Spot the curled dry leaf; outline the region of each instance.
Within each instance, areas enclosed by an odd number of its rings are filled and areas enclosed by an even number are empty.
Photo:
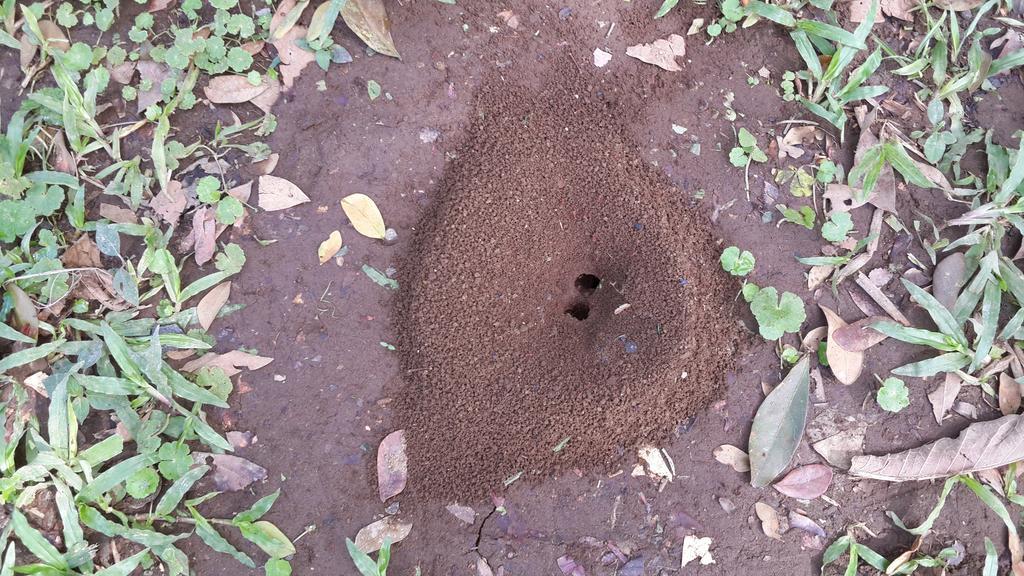
[[[212,260],[216,251],[216,230],[215,209],[211,206],[204,205],[196,209],[193,214],[192,241],[194,248],[194,257],[197,265],[202,265]]]
[[[297,186],[286,179],[270,175],[264,175],[259,177],[259,187],[258,206],[265,211],[275,211],[290,208],[310,201],[309,197],[300,190]]]
[[[879,456],[858,456],[853,458],[850,475],[899,482],[904,481],[944,478],[959,474],[1000,467],[1024,459],[1024,419],[1021,415],[1013,414],[989,421],[972,423],[956,438],[945,438],[920,447],[896,453]]]
[[[672,34],[666,39],[659,39],[649,44],[638,44],[627,48],[626,54],[643,62],[655,65],[667,71],[681,71],[682,69],[677,63],[675,58],[685,56],[685,38],[676,34]]]
[[[771,506],[762,502],[755,503],[755,512],[761,523],[762,530],[767,537],[775,539],[781,540],[781,521],[778,512]]]
[[[998,403],[1001,412],[1005,415],[1016,414],[1020,408],[1021,404],[1021,391],[1019,383],[1008,373],[1004,372],[999,375]]]
[[[262,80],[258,85],[252,85],[246,76],[229,74],[212,77],[203,90],[206,97],[210,102],[217,104],[227,104],[248,102],[268,90],[272,84],[266,79]]]
[[[29,68],[37,53],[39,48],[38,45],[31,42],[26,34],[21,34],[18,39],[19,41],[19,61],[20,67],[26,74],[30,73]]]
[[[802,438],[806,422],[809,397],[809,356],[805,355],[791,370],[784,380],[765,398],[754,417],[752,424],[748,446],[751,470],[751,484],[755,487],[764,487],[776,478],[789,464]]]
[[[411,531],[413,523],[402,521],[394,516],[389,516],[363,527],[357,534],[354,544],[361,551],[368,554],[375,552],[380,549],[383,544],[384,540],[388,540],[391,544],[395,544],[405,539]]]
[[[382,0],[348,0],[344,5],[340,13],[344,21],[354,33],[362,39],[373,50],[382,54],[400,59],[400,56],[394,44],[390,30],[390,22]]]
[[[279,68],[283,84],[286,90],[291,88],[295,80],[307,65],[315,61],[315,54],[302,48],[297,42],[304,39],[307,30],[301,26],[294,26],[280,38],[272,41],[278,53],[281,64]],[[262,102],[261,109],[267,104]]]
[[[816,265],[811,267],[807,274],[807,282],[808,290],[814,290],[832,275],[836,268],[831,265]]]
[[[237,456],[226,454],[214,454],[203,452],[195,452],[192,457],[197,464],[205,464],[208,458],[212,460],[214,467],[213,480],[218,491],[236,491],[241,490],[253,483],[267,479],[267,470],[246,459]]]
[[[341,206],[357,232],[370,238],[381,239],[385,237],[386,228],[380,212],[373,200],[364,194],[356,193],[341,199]]]
[[[265,357],[252,354],[239,350],[235,350],[222,354],[208,353],[185,364],[181,369],[186,372],[195,372],[204,367],[217,367],[222,369],[229,378],[241,372],[241,369],[254,370],[260,369],[272,362],[273,358]]]
[[[681,566],[685,567],[690,562],[699,558],[701,565],[708,565],[716,563],[710,551],[713,540],[709,537],[698,537],[691,535],[686,535],[683,540],[683,544]]]
[[[833,473],[830,467],[819,464],[812,464],[796,468],[789,473],[781,480],[773,485],[776,490],[788,496],[803,500],[812,500],[819,497],[825,493],[831,484]]]
[[[171,180],[164,189],[153,198],[150,202],[150,206],[155,213],[159,218],[172,225],[177,223],[188,204],[188,200],[179,181]]]
[[[252,163],[253,169],[260,175],[267,175],[272,173],[276,167],[279,161],[279,154],[273,153],[268,157],[261,161]]]
[[[231,281],[226,281],[212,288],[198,303],[196,313],[198,321],[204,330],[208,330],[219,312],[228,300],[230,295]]]
[[[70,42],[57,24],[50,20],[46,19],[38,21],[38,25],[45,41],[49,48],[63,52],[67,52],[70,47]]]
[[[789,523],[792,528],[796,528],[810,534],[823,538],[827,535],[822,527],[808,517],[795,511],[791,510],[788,515]]]
[[[318,248],[318,257],[320,264],[324,264],[336,255],[342,246],[342,238],[340,232],[336,230],[330,233],[329,237],[320,244]]]
[[[855,382],[860,376],[863,365],[863,353],[848,350],[839,345],[833,337],[836,330],[847,326],[845,321],[829,308],[822,305],[820,307],[826,316],[828,327],[828,335],[826,353],[830,368],[838,380],[845,385],[849,385]]]
[[[638,451],[639,458],[645,463],[648,474],[658,478],[662,478],[671,481],[674,476],[674,465],[671,460],[663,450],[653,446],[643,446]]]
[[[928,394],[928,399],[932,405],[934,417],[937,423],[941,424],[946,414],[953,406],[963,384],[962,380],[956,373],[946,373],[943,383],[938,386],[935,390]]]
[[[406,486],[407,480],[407,470],[406,443],[404,430],[397,430],[387,435],[380,443],[377,454],[377,476],[379,496],[382,502],[402,492]]]
[[[136,67],[142,81],[149,81],[150,85],[150,89],[146,90],[139,90],[137,96],[137,112],[141,113],[151,105],[160,102],[163,97],[161,91],[162,82],[172,73],[170,67],[165,64],[155,62],[151,60],[139,60]]]
[[[724,444],[714,449],[713,455],[718,462],[731,466],[737,472],[743,473],[750,470],[750,461],[746,452],[734,446],[728,444]]]
[[[831,337],[841,348],[853,352],[862,352],[886,339],[885,335],[868,326],[880,321],[888,321],[888,317],[878,316],[870,316],[835,330]]]
[[[455,503],[446,506],[446,510],[462,522],[471,525],[475,523],[476,512],[473,508]]]
[[[819,326],[809,331],[804,337],[801,342],[801,347],[803,351],[812,354],[817,354],[820,341],[827,336],[827,326]]]

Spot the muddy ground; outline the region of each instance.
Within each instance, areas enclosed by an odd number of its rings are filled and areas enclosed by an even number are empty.
[[[256,489],[257,496],[283,489],[271,519],[292,537],[315,525],[296,545],[295,574],[352,574],[343,541],[386,512],[377,495],[373,467],[377,442],[399,425],[393,408],[405,382],[397,353],[380,344],[396,341],[392,292],[370,281],[359,269],[367,263],[382,271],[407,261],[418,222],[438,199],[440,185],[476,116],[475,95],[494,76],[538,89],[556,62],[569,61],[587,78],[592,97],[612,100],[631,115],[622,126],[636,156],[661,173],[681,202],[694,203],[722,244],[750,249],[758,260],[753,282],[799,293],[809,305],[805,331],[825,323],[814,302],[831,306],[847,317],[860,318],[844,287],[836,300],[828,290],[808,294],[802,268],[793,257],[818,255],[822,242],[817,231],[763,222],[759,194],[774,162],[751,169],[752,203],[746,199],[742,172],[729,165],[727,154],[734,142],[732,124],[723,116],[725,93],[734,93],[737,122],[761,138],[784,121],[808,116],[797,104],[783,104],[773,85],[747,83],[764,66],[776,80],[800,61],[787,36],[766,23],[704,45],[702,36],[689,37],[683,72],[669,73],[623,56],[626,46],[685,31],[694,17],[714,17],[716,7],[682,6],[660,21],[652,21],[653,3],[610,0],[446,4],[420,0],[388,5],[402,61],[363,54],[360,42],[339,23],[335,35],[357,58],[325,74],[311,65],[275,110],[281,123],[270,144],[282,157],[275,173],[298,184],[314,201],[289,211],[256,215],[253,235],[278,242],[261,248],[252,237],[240,237],[250,259],[232,293],[247,309],[228,318],[218,336],[226,349],[244,345],[276,359],[268,368],[247,375],[232,409],[219,415],[223,428],[255,431],[259,440],[240,454],[269,468],[270,480]],[[879,536],[866,542],[891,558],[912,542],[883,515],[887,509],[919,522],[938,496],[938,483],[891,484],[838,477],[827,494],[838,506],[819,500],[803,504],[768,489],[751,489],[747,477],[713,460],[712,449],[726,443],[744,447],[753,414],[763,397],[762,383],[776,384],[782,376],[773,346],[756,337],[714,381],[719,399],[693,419],[683,419],[661,444],[674,460],[679,476],[662,490],[647,477],[630,477],[636,454],[628,453],[608,466],[566,469],[553,478],[530,475],[503,492],[505,514],[495,513],[492,498],[460,499],[478,512],[471,526],[443,510],[450,501],[409,494],[397,497],[399,511],[414,523],[411,536],[395,547],[390,575],[475,575],[478,551],[498,573],[521,575],[560,574],[557,559],[568,554],[593,574],[676,574],[683,535],[713,537],[716,565],[685,568],[682,573],[791,575],[817,573],[823,546],[860,521]],[[844,388],[824,368],[824,395],[811,406],[817,422],[853,417],[870,423],[865,448],[872,454],[910,447],[961,430],[969,421],[956,415],[937,426],[925,396],[935,384],[911,379],[911,408],[895,415],[881,411],[873,399],[875,375],[927,353],[889,342],[869,352],[867,369],[857,383]],[[982,536],[1004,542],[1002,523],[970,493],[955,491],[924,549],[933,551],[959,540],[968,554],[956,573],[978,574],[983,559]],[[997,140],[1006,145],[1024,122],[1024,89],[1017,75],[977,104],[977,122],[996,128]],[[390,247],[355,234],[337,202],[356,191],[373,196],[399,241]],[[763,535],[752,509],[759,500],[785,510],[802,509],[826,529],[825,540],[792,529],[779,542]],[[899,193],[896,207],[906,223],[920,210],[937,220],[960,211],[938,193],[909,188]],[[242,574],[235,560],[192,545],[199,574]],[[318,264],[315,247],[334,229],[341,229],[349,250],[341,263]],[[895,235],[885,228],[881,247],[870,266],[907,267],[906,257],[887,261]],[[236,493],[219,499],[210,514],[243,508],[253,495]],[[599,46],[615,55],[605,68],[594,69],[590,53]],[[369,102],[365,86],[368,79],[378,80],[388,97]],[[834,158],[850,167],[856,128]],[[505,8],[518,14],[519,29],[509,29],[495,15]],[[798,464],[821,461],[805,442],[796,454]],[[869,211],[854,213],[857,231],[867,230]],[[717,268],[716,250],[691,257]],[[983,420],[995,412],[973,396]],[[886,290],[897,300],[905,297],[895,280]],[[673,132],[672,123],[688,128],[684,136]],[[611,552],[614,547],[629,561],[625,566]],[[722,322],[737,322],[723,311]]]

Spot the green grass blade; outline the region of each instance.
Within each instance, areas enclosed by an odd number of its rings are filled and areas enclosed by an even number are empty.
[[[944,485],[936,505],[930,512],[923,523],[916,528],[910,528],[892,511],[885,512],[893,521],[896,525],[910,534],[920,536],[930,531],[934,523],[938,518],[950,493],[960,480],[960,476],[947,479]]]
[[[169,514],[175,510],[184,496],[193,486],[198,481],[209,471],[210,467],[207,465],[200,465],[191,469],[175,481],[167,490],[155,507],[153,514],[157,516],[164,516]]]
[[[158,458],[156,454],[140,454],[118,463],[94,478],[79,494],[78,501],[85,502],[95,501],[107,492],[125,481],[131,476],[140,470],[157,462]]]
[[[57,351],[64,343],[65,339],[60,339],[52,342],[14,353],[7,356],[0,360],[0,375],[11,369],[30,363],[36,360],[44,358],[52,353]]]
[[[1001,291],[998,283],[991,281],[986,284],[982,303],[981,324],[975,343],[975,354],[968,372],[973,372],[979,368],[987,358],[992,348],[998,323],[1001,301]]]
[[[193,508],[188,508],[195,522],[195,532],[205,544],[215,551],[232,556],[238,561],[247,567],[251,568],[255,568],[255,564],[251,558],[246,554],[240,551],[229,542],[221,536],[211,524]]]
[[[65,571],[69,569],[67,560],[38,530],[30,525],[27,518],[16,508],[11,511],[11,517],[10,521],[15,535],[26,549],[46,564],[60,571]]]
[[[867,49],[863,39],[858,39],[855,34],[837,26],[817,21],[804,19],[796,22],[796,27],[801,30],[809,34],[814,35],[857,49]]]
[[[986,553],[984,565],[982,572],[982,576],[998,576],[998,553],[992,541],[988,537],[984,537],[984,542]]]
[[[791,28],[796,25],[796,20],[792,13],[776,5],[768,4],[759,0],[751,0],[747,7],[751,12],[776,23]]]
[[[957,347],[949,342],[945,334],[922,329],[904,326],[895,322],[887,321],[875,322],[869,327],[891,338],[912,344],[925,346],[946,352],[956,351]]]
[[[949,311],[930,294],[914,284],[904,279],[900,279],[903,284],[915,301],[927,311],[941,332],[952,337],[966,349],[968,342],[961,326]]]
[[[664,0],[664,1],[656,13],[654,17],[655,19],[659,19],[663,17],[669,13],[677,4],[679,0]]]
[[[351,539],[346,539],[346,545],[350,556],[357,569],[362,576],[380,576],[376,563],[371,557],[357,548]]]
[[[790,34],[798,51],[811,74],[816,79],[820,79],[823,73],[820,61],[814,48],[806,32],[799,30],[795,30]]]
[[[129,576],[149,555],[149,550],[147,549],[128,557],[113,565],[95,572],[95,576]]]
[[[6,324],[7,323],[0,322],[0,338],[12,341],[30,344],[35,344],[35,340],[25,335]]]
[[[929,377],[940,373],[951,372],[961,369],[966,366],[971,362],[971,357],[965,354],[958,352],[951,352],[936,357],[917,362],[904,365],[892,370],[892,374],[901,376],[916,377]]]

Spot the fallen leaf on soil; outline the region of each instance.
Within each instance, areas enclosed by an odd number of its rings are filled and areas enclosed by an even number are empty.
[[[667,39],[659,39],[649,44],[638,44],[627,48],[626,54],[647,63],[655,65],[667,71],[681,71],[682,69],[677,63],[675,58],[684,56],[686,51],[684,37],[672,33]]]
[[[723,464],[729,465],[737,472],[743,473],[750,470],[750,461],[746,452],[734,446],[728,444],[724,444],[714,449],[713,454],[716,460]]]
[[[309,197],[300,190],[297,186],[286,179],[270,175],[264,175],[259,177],[259,189],[258,206],[265,211],[275,211],[290,208],[310,201]]]
[[[827,326],[819,326],[809,331],[804,337],[801,342],[801,347],[804,352],[813,354],[817,354],[820,341],[827,336]]]
[[[927,396],[933,408],[933,414],[937,423],[941,424],[946,414],[953,406],[955,402],[963,383],[962,379],[956,373],[947,373],[942,384],[941,384]]]
[[[1020,386],[1016,380],[1006,372],[1002,372],[999,376],[998,404],[1001,412],[1005,415],[1015,414],[1020,409],[1021,403],[1021,393]]]
[[[45,133],[50,135],[49,142],[51,147],[50,154],[50,164],[56,170],[73,176],[77,176],[77,162],[73,154],[69,151],[65,142],[64,134],[64,130],[52,130]],[[39,132],[40,139],[45,132]]]
[[[212,77],[203,89],[205,97],[211,102],[217,104],[228,104],[248,102],[268,90],[271,86],[269,81],[265,79],[256,85],[251,84],[246,76],[230,74]]]
[[[564,576],[586,576],[586,574],[583,567],[578,564],[572,556],[564,555],[556,559],[558,567]],[[479,570],[479,563],[478,565],[478,572]]]
[[[816,126],[812,125],[797,125],[791,127],[780,141],[780,151],[784,151],[790,156],[794,158],[802,157],[804,150],[798,146],[806,146],[824,138],[824,134],[822,130]]]
[[[176,0],[150,0],[150,1],[147,7],[147,12],[157,12],[165,9],[176,2]]]
[[[197,306],[196,313],[198,321],[204,330],[208,330],[219,312],[228,300],[230,294],[231,284],[230,280],[213,287],[200,301]]]
[[[1000,496],[1005,498],[1005,489],[1003,483],[1003,478],[999,471],[994,469],[988,469],[977,472],[976,474],[979,479],[993,488]]]
[[[833,473],[830,467],[819,464],[813,464],[795,468],[781,480],[772,486],[783,494],[795,498],[805,500],[812,500],[819,497],[825,493],[831,484]]]
[[[972,423],[956,438],[945,438],[920,447],[896,453],[879,456],[854,456],[850,474],[854,476],[899,482],[904,481],[944,478],[959,474],[1000,467],[1024,459],[1024,419],[1021,415],[1013,414],[989,421]]]
[[[713,543],[712,537],[699,537],[688,535],[683,538],[683,544],[681,566],[685,567],[690,562],[699,558],[701,565],[708,565],[716,563],[710,552],[710,548]]]
[[[83,299],[99,303],[102,307],[115,311],[121,311],[132,307],[115,289],[113,283],[113,276],[105,270],[82,270],[66,297],[72,299]]]
[[[246,448],[254,443],[254,436],[251,432],[233,431],[229,431],[225,433],[225,437],[234,449]]]
[[[782,539],[780,531],[781,527],[781,522],[777,511],[771,506],[762,502],[755,503],[756,516],[761,520],[761,527],[764,534],[770,538],[780,540]]]
[[[99,209],[100,216],[115,223],[128,224],[138,224],[138,218],[134,211],[116,206],[111,204],[100,204]]]
[[[964,254],[960,252],[953,252],[938,262],[933,272],[933,280],[932,295],[949,311],[953,311],[957,298],[967,279],[965,275],[966,269],[966,260]]]
[[[998,59],[1007,58],[1024,49],[1024,32],[1020,32],[1015,30],[1008,30],[1005,34],[991,43],[990,48],[993,49],[1003,46],[998,55]],[[999,75],[1006,75],[1010,74],[1010,69],[1001,71]]]
[[[842,469],[849,469],[852,464],[852,460],[855,455],[862,453],[867,424],[858,422],[855,426],[832,435],[812,444],[812,448],[833,466]]]
[[[250,103],[256,106],[266,114],[271,113],[273,107],[279,98],[282,90],[282,84],[276,79],[271,79],[267,76],[267,81],[269,85],[268,89],[251,100]],[[288,69],[289,74],[293,71],[290,66]],[[271,155],[276,157],[276,154]]]
[[[490,567],[486,559],[482,557],[478,557],[476,562],[477,576],[494,576],[494,572]]]
[[[230,196],[238,200],[243,203],[247,203],[251,196],[252,187],[253,181],[249,181],[229,189],[226,193]]]
[[[193,215],[193,225],[192,232],[195,261],[200,266],[212,260],[217,249],[216,242],[216,226],[215,211],[213,207],[204,205],[196,209]]]
[[[272,173],[276,167],[279,161],[279,154],[273,152],[270,156],[263,160],[252,164],[253,169],[260,175],[267,175]]]
[[[972,10],[982,4],[984,0],[935,0],[934,5],[941,9],[950,9],[956,11],[961,11]]]
[[[291,88],[295,80],[307,65],[315,61],[315,54],[300,47],[296,42],[304,39],[306,29],[301,26],[294,26],[282,37],[272,41],[278,53],[281,64],[279,68],[283,85],[286,90]],[[352,5],[351,1],[345,5]]]
[[[150,207],[159,218],[172,225],[177,223],[188,204],[188,200],[179,181],[171,180],[165,188],[150,201]]]
[[[867,16],[871,6],[872,0],[853,0],[848,4],[849,12],[849,18],[851,22],[860,23],[867,19]],[[885,21],[881,10],[877,10],[875,16],[874,23],[880,23]]]
[[[885,163],[871,193],[866,202],[891,213],[896,213],[895,201],[896,193],[896,183],[894,169],[889,163]],[[861,163],[865,153],[880,142],[879,138],[872,132],[871,128],[874,123],[877,110],[868,112],[867,105],[855,107],[855,115],[861,130],[855,154],[854,166]]]
[[[373,200],[364,194],[356,193],[341,199],[341,206],[357,232],[370,238],[381,239],[385,237],[386,228],[381,214]]]
[[[809,356],[804,356],[791,370],[784,380],[765,398],[753,419],[748,446],[751,470],[751,484],[755,487],[764,487],[774,480],[789,464],[803,435],[807,417],[809,390]]]
[[[376,52],[401,59],[394,43],[390,31],[390,22],[382,0],[348,0],[344,5],[340,13],[344,21],[354,33]]]
[[[99,248],[88,234],[83,234],[61,255],[60,259],[66,268],[101,267],[101,258]]]
[[[404,430],[397,430],[387,435],[380,443],[377,454],[377,477],[379,498],[384,502],[403,491],[407,482],[407,458],[405,453],[406,445]]]
[[[476,512],[473,508],[455,503],[446,506],[446,510],[458,519],[463,522],[471,525],[475,523]]]
[[[790,526],[811,534],[824,538],[827,535],[822,527],[808,517],[795,511],[790,510],[788,517]]]
[[[141,113],[148,107],[161,101],[162,99],[161,86],[163,82],[171,73],[170,67],[165,64],[155,62],[151,60],[140,60],[137,64],[136,69],[138,70],[141,80],[151,82],[151,88],[148,90],[139,90],[137,96],[137,112]]]
[[[830,308],[820,305],[826,317],[828,325],[828,335],[826,351],[829,367],[837,379],[846,386],[856,382],[860,375],[863,365],[863,353],[848,350],[839,345],[833,337],[835,331],[846,326],[846,322],[841,318]]]
[[[638,457],[645,463],[648,474],[671,481],[674,476],[674,466],[661,449],[651,446],[643,446],[638,451]]]
[[[195,372],[204,367],[219,367],[230,377],[240,373],[243,368],[249,370],[257,370],[272,362],[273,358],[255,355],[239,350],[235,350],[222,354],[208,353],[185,364],[181,369],[186,372]]]
[[[868,296],[885,312],[894,320],[905,326],[909,326],[910,322],[894,303],[876,286],[870,280],[867,276],[862,273],[857,273],[855,281]]]
[[[19,59],[20,67],[24,72],[29,73],[29,68],[37,53],[39,48],[39,46],[30,41],[26,34],[21,34],[18,39],[19,41]]]
[[[900,567],[907,563],[919,550],[923,541],[923,536],[918,536],[915,540],[911,547],[892,560],[886,568],[884,574],[888,575],[896,573]]]
[[[380,549],[385,539],[393,545],[405,539],[411,531],[413,523],[401,521],[393,516],[388,516],[362,528],[357,534],[355,541],[356,547],[361,551],[368,554],[375,552]]]
[[[888,321],[888,317],[878,316],[870,316],[835,330],[831,337],[841,347],[852,352],[862,352],[886,339],[885,335],[869,327],[870,325],[880,321]]]
[[[329,237],[320,244],[318,248],[318,256],[320,264],[324,264],[336,255],[342,246],[342,238],[340,232],[336,230],[330,233]]]
[[[271,39],[276,39],[281,37],[288,32],[291,28],[298,20],[303,12],[309,4],[309,0],[303,0],[299,2],[296,0],[283,0],[277,6],[271,18],[269,29]]]
[[[241,457],[225,454],[214,454],[203,452],[194,452],[193,457],[194,461],[199,464],[205,463],[207,458],[211,458],[214,466],[213,480],[218,491],[236,491],[241,490],[253,483],[267,479],[267,470],[258,465]]]
[[[54,49],[63,52],[67,52],[70,47],[70,42],[57,24],[50,20],[39,20],[38,25],[44,39],[50,49]]]
[[[613,55],[600,49],[595,49],[593,53],[593,63],[596,67],[601,68],[608,64]]]
[[[829,183],[823,195],[824,199],[828,201],[829,209],[828,215],[835,212],[848,212],[867,203],[866,201],[855,200],[859,194],[860,190],[846,185],[834,183]]]
[[[829,265],[818,265],[811,267],[807,274],[807,282],[808,290],[813,290],[830,277],[835,270],[835,266]]]
[[[518,29],[519,25],[519,20],[517,15],[513,11],[509,10],[505,10],[498,13],[497,16],[502,22],[512,29]]]

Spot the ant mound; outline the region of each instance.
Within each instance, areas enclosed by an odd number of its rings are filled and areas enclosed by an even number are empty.
[[[410,488],[429,498],[481,498],[512,477],[528,478],[571,468],[603,471],[643,443],[661,441],[682,421],[705,407],[719,395],[742,338],[734,299],[739,285],[720,269],[716,244],[706,217],[642,158],[623,121],[630,113],[595,92],[577,70],[558,66],[540,90],[491,79],[477,95],[472,123],[455,159],[447,166],[434,200],[422,218],[400,271],[395,320],[404,379],[395,406],[396,423],[407,432]]]

